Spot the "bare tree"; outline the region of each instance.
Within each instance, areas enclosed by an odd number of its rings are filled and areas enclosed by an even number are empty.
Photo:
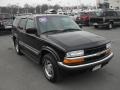
[[[41,7],[42,6],[38,5],[36,7],[36,13],[39,13],[37,14],[41,13]]]
[[[53,6],[53,9],[58,10],[60,7],[60,5],[57,5],[57,4]]]
[[[43,4],[41,7],[41,12],[44,13],[47,9],[48,11],[48,5],[47,4]]]

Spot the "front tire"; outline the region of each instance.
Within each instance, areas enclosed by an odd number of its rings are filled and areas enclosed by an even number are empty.
[[[96,29],[99,27],[96,25],[93,27]]]
[[[46,78],[48,80],[52,82],[56,82],[58,80],[59,76],[59,71],[58,66],[56,60],[52,54],[46,54],[45,56],[44,54],[43,61],[43,71]]]

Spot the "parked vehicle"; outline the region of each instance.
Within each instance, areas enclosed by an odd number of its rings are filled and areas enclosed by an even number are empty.
[[[11,16],[11,15],[3,13],[4,14],[0,14],[0,31],[6,30],[7,29],[11,29],[12,28],[12,24],[13,20]]]
[[[107,64],[113,56],[113,52],[111,50],[111,46],[110,41],[102,37],[88,32],[82,31],[79,27],[70,17],[63,15],[50,15],[44,14],[46,15],[38,15],[22,16],[16,17],[16,18],[13,24],[12,35],[12,37],[17,54],[24,54],[30,58],[37,63],[42,64],[45,76],[49,81],[54,82],[58,79],[61,74],[60,71],[63,70],[78,70],[89,69],[93,71],[101,68]]]
[[[95,12],[93,11],[89,11],[85,12],[81,12],[79,16],[76,18],[76,22],[79,23],[83,23],[81,24],[85,25],[89,26],[90,24],[90,18],[93,16],[95,16]]]
[[[96,28],[100,27],[98,26],[103,26],[109,28],[107,29],[111,29],[114,27],[112,26],[119,25],[120,25],[120,12],[118,11],[111,10],[109,9],[104,9],[106,10],[101,10],[96,12],[96,16],[91,18],[90,21],[91,24]]]
[[[45,11],[45,14],[57,14],[57,11],[53,9],[49,9]]]

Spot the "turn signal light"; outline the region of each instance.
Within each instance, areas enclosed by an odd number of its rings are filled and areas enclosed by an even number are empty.
[[[108,55],[112,52],[111,51],[109,48],[106,52],[107,56]]]
[[[80,58],[82,59],[71,59],[73,60],[69,59],[66,59],[62,62],[65,64],[69,65],[73,64],[71,65],[76,64],[83,64],[84,62],[84,58]]]

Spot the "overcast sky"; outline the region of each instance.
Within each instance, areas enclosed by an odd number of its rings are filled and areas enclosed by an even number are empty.
[[[95,0],[1,0],[0,2],[0,6],[5,6],[9,4],[18,4],[20,6],[24,6],[25,3],[27,3],[31,5],[36,6],[37,4],[41,4],[39,5],[44,4],[50,4],[54,5],[55,4],[59,4],[63,6],[68,6],[68,5],[72,6],[76,5],[80,5],[80,2],[86,5],[95,5]]]

